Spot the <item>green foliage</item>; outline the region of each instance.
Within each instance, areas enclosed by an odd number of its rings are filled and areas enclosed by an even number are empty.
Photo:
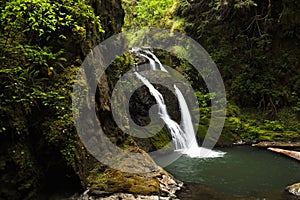
[[[264,128],[267,130],[279,131],[283,131],[284,129],[284,127],[279,121],[275,120],[276,121],[265,120],[264,123]]]
[[[258,111],[253,109],[249,110],[235,111],[236,107],[230,104],[227,108],[227,116],[223,133],[222,132],[221,138],[229,135],[235,138],[235,140],[241,139],[246,140],[254,140],[269,141],[280,140],[282,141],[299,140],[299,134],[297,134],[300,124],[295,113],[293,113],[291,109],[283,110],[278,113],[279,120],[268,120],[267,116]],[[287,114],[290,118],[286,119]]]
[[[299,121],[300,119],[300,98],[299,98],[296,104],[295,105],[294,107],[293,105],[293,110],[297,113]]]
[[[103,32],[99,18],[95,13],[92,7],[84,0],[73,1],[69,0],[63,1],[37,0],[28,0],[24,1],[16,0],[11,0],[1,4],[0,23],[1,23],[0,34],[0,58],[1,64],[0,73],[1,81],[0,85],[2,90],[0,97],[1,101],[0,105],[2,109],[11,104],[16,104],[21,106],[23,111],[27,114],[31,113],[32,109],[49,109],[59,115],[63,112],[71,112],[66,108],[70,102],[69,94],[65,90],[71,91],[70,86],[60,87],[67,81],[58,76],[66,72],[63,66],[70,65],[68,54],[62,49],[66,43],[66,39],[80,43],[86,38],[86,29],[90,24],[95,25],[96,31]],[[67,98],[67,102],[63,100]],[[71,72],[76,74],[76,71]]]
[[[125,21],[124,28],[127,29],[133,28],[150,27],[156,26],[157,27],[166,27],[176,29],[181,29],[182,20],[178,18],[172,14],[176,11],[177,5],[177,0],[167,0],[163,1],[155,0],[150,1],[146,0],[123,0],[123,7],[125,11]]]
[[[253,6],[257,6],[257,2],[256,4],[253,0],[247,0],[243,1],[236,1],[236,4],[233,6],[236,8],[240,8],[238,9],[243,8],[249,8]]]
[[[64,162],[75,169],[75,155],[77,138],[72,117],[72,110],[71,95],[73,83],[80,63],[78,58],[80,54],[80,46],[88,40],[99,41],[103,31],[100,21],[100,16],[96,16],[95,11],[88,0],[61,0],[57,1],[47,0],[9,0],[0,3],[0,118],[1,153],[0,158],[4,157],[4,162],[0,163],[1,182],[5,182],[8,187],[4,189],[12,192],[0,190],[1,197],[9,199],[33,199],[42,175],[38,170],[35,161],[45,155],[54,155],[61,154],[59,162]],[[39,149],[46,149],[46,152],[38,152]],[[52,164],[49,161],[47,168]],[[30,153],[33,148],[34,154]],[[9,157],[5,157],[8,152]],[[10,177],[11,172],[14,176]]]
[[[211,98],[212,95],[208,94],[210,93],[206,93],[202,91],[196,91],[195,94],[200,105],[199,106],[203,107],[207,107]]]
[[[4,77],[2,83],[4,90],[3,94],[0,96],[1,100],[1,104],[6,105],[13,103],[19,103],[23,104],[25,110],[29,114],[31,107],[38,106],[39,102],[45,106],[49,105],[54,100],[59,100],[65,98],[56,91],[51,90],[46,83],[52,80],[48,77],[47,77],[50,72],[55,74],[56,70],[60,70],[62,67],[62,63],[66,60],[62,57],[60,57],[63,52],[61,51],[54,53],[47,48],[46,47],[42,49],[39,47],[23,46],[18,49],[19,53],[24,56],[24,59],[29,63],[23,63],[22,62],[23,66],[8,66],[0,69],[0,74]]]
[[[1,12],[0,18],[1,20],[1,31],[7,33],[6,37],[7,41],[10,37],[15,38],[14,33],[18,32],[26,35],[26,40],[28,38],[29,44],[38,42],[41,44],[52,39],[70,39],[66,33],[73,31],[80,35],[83,39],[85,36],[85,23],[88,22],[96,25],[99,32],[103,31],[98,15],[97,17],[92,9],[85,0],[72,1],[72,0],[57,1],[45,0],[27,0],[23,1],[19,0],[10,0],[12,1],[7,1]]]
[[[206,93],[205,91],[196,91],[195,94],[197,98],[198,102],[199,109],[200,115],[203,117],[201,118],[205,118],[210,115],[211,109],[211,102],[210,102],[213,98],[214,95],[210,93]]]
[[[299,79],[300,75],[297,60],[300,54],[299,47],[299,38],[294,30],[299,26],[299,20],[291,16],[299,16],[299,6],[294,0],[286,1],[282,4],[272,0],[257,1],[253,0],[240,1],[230,0],[222,1],[218,0],[210,1],[192,1],[182,0],[179,4],[177,14],[185,19],[187,26],[185,26],[185,31],[202,45],[209,53],[219,68],[226,86],[228,98],[238,105],[244,107],[255,107],[263,111],[269,115],[271,119],[275,119],[278,115],[279,109],[288,106],[295,106],[299,98]]]

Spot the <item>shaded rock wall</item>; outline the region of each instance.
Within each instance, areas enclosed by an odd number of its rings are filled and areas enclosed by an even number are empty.
[[[67,30],[64,34],[68,35],[68,41],[56,38],[48,40],[43,40],[49,48],[56,49],[64,49],[64,57],[67,61],[64,64],[64,69],[49,73],[48,87],[56,87],[57,85],[65,91],[65,99],[54,103],[58,105],[64,104],[62,109],[58,115],[54,107],[42,105],[39,101],[35,101],[36,105],[30,110],[24,109],[24,105],[7,105],[4,110],[1,107],[1,121],[5,123],[6,128],[4,132],[0,134],[0,179],[1,183],[0,192],[0,197],[6,199],[29,199],[36,198],[38,193],[49,194],[57,192],[64,192],[70,189],[79,191],[88,185],[86,179],[91,169],[96,165],[96,161],[85,149],[77,136],[72,117],[71,106],[71,98],[72,88],[77,71],[82,61],[92,48],[100,42],[111,35],[120,32],[123,22],[124,14],[120,0],[92,0],[86,2],[91,6],[94,13],[100,17],[102,27],[106,32],[98,32],[95,24],[91,24],[87,21],[77,23],[83,23],[83,34],[80,41],[75,33]]]

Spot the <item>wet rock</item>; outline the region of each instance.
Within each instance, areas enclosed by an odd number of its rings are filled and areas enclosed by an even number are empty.
[[[148,195],[150,196],[144,195],[137,195],[126,193],[117,193],[111,194],[107,196],[100,197],[90,196],[87,191],[85,193],[80,196],[81,197],[76,197],[68,199],[69,200],[107,200],[172,200],[176,200],[176,199],[169,197],[162,197],[158,195]]]
[[[176,198],[176,197],[175,193],[180,190],[183,185],[183,183],[175,180],[174,178],[167,175],[163,175],[161,176],[163,177],[158,179],[160,183],[160,188],[162,192],[166,194],[170,197],[172,198]]]
[[[296,183],[290,186],[286,187],[286,189],[290,194],[295,195],[299,197],[300,197],[300,183]]]
[[[300,161],[300,152],[296,151],[286,150],[277,148],[273,148],[269,147],[268,150],[270,150],[274,152],[280,153],[295,159]]]
[[[234,141],[233,145],[244,145],[246,143],[242,140],[239,140],[235,142]]]
[[[264,141],[266,142],[260,142],[256,144],[252,144],[252,146],[257,147],[300,147],[300,142],[278,142],[272,141],[274,142],[270,142]]]
[[[143,86],[139,88],[132,94],[129,105],[129,109],[131,114],[131,116],[134,122],[141,126],[144,126],[150,123],[149,112],[151,107],[156,104],[155,98],[151,94],[146,86]],[[172,82],[170,78],[167,74],[161,73],[159,77],[154,77],[151,79],[156,79],[162,84],[154,84],[154,87],[163,95],[165,103],[167,107],[168,112],[171,118],[177,122],[180,122],[181,118],[181,115],[179,111],[179,105],[177,99],[173,90],[169,90],[169,88],[174,88]],[[139,73],[146,77],[150,76],[151,74],[150,72],[145,71]],[[157,108],[153,108],[157,110],[154,113],[158,112]]]
[[[159,183],[159,193],[157,194],[149,194],[147,195],[143,194],[139,194],[136,190],[136,193],[122,193],[118,192],[114,193],[90,188],[84,192],[84,193],[79,196],[75,195],[67,199],[68,200],[118,200],[122,199],[127,200],[178,200],[177,196],[174,194],[183,187],[183,183],[177,180],[176,180],[170,175],[162,169],[158,170],[160,171],[154,172],[153,171],[152,175]],[[148,187],[147,184],[139,183],[145,185],[145,187]],[[130,175],[127,174],[128,179]]]

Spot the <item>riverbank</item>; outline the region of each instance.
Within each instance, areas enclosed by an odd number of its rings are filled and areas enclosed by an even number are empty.
[[[265,141],[261,142],[252,144],[253,147],[267,147],[265,148],[272,147],[278,147],[293,148],[300,147],[300,141],[296,142],[288,141],[290,142],[286,142],[270,141]]]

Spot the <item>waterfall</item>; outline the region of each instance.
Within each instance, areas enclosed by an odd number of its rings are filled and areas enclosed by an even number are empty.
[[[155,62],[157,62],[159,64],[160,68],[160,70],[165,71],[163,72],[168,72],[163,66],[159,60],[152,52],[148,50],[144,50],[144,52],[150,55],[154,58]]]
[[[155,89],[153,85],[144,77],[137,72],[135,74],[146,86],[149,90],[151,94],[155,99],[158,105],[159,110],[158,113],[160,117],[165,123],[170,131],[175,148],[175,151],[181,152],[191,157],[203,158],[214,157],[221,157],[226,153],[218,151],[215,151],[201,147],[199,147],[196,138],[192,120],[187,103],[182,93],[174,83],[175,93],[178,99],[181,114],[182,128],[178,123],[171,119],[168,113],[163,97],[159,91]],[[169,73],[163,66],[157,57],[150,51],[138,48],[133,50],[131,50],[146,58],[149,60],[152,70],[156,70],[155,65],[156,61],[159,65],[161,70]],[[139,52],[141,51],[151,56],[152,58]]]
[[[193,146],[198,146],[196,138],[194,132],[195,134],[194,129],[191,117],[188,106],[183,95],[176,85],[174,85],[175,91],[176,94],[178,99],[180,108],[182,123],[183,129],[186,135],[185,136],[188,143],[187,147],[188,146],[192,147]]]
[[[156,70],[156,65],[154,60],[147,56],[141,53],[139,53],[139,55],[148,59],[150,63],[150,66],[152,70]]]
[[[165,122],[167,126],[170,131],[174,145],[176,150],[181,149],[185,149],[187,148],[185,139],[183,138],[184,133],[181,129],[179,125],[173,120],[172,120],[168,114],[166,106],[164,102],[163,96],[161,95],[159,91],[155,89],[153,85],[144,77],[138,73],[136,72],[135,71],[136,76],[144,83],[149,90],[151,94],[155,99],[158,105],[159,109],[159,115],[161,119]]]

